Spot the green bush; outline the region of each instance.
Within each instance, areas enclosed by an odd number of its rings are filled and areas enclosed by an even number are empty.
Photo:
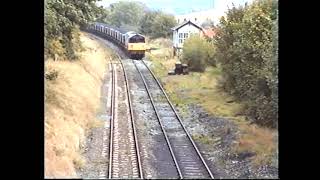
[[[128,25],[134,27],[135,30],[139,27],[139,23],[144,16],[146,7],[143,3],[136,1],[137,2],[118,1],[120,2],[113,3],[105,10],[108,12],[104,22],[115,26],[117,27],[126,26]]]
[[[188,64],[190,70],[193,71],[203,72],[208,64],[215,65],[215,63],[213,57],[214,53],[214,49],[213,44],[207,41],[207,40],[196,35],[192,35],[190,38],[186,39],[183,46],[182,57],[181,61],[184,63]]]
[[[240,99],[246,102],[247,106],[246,110],[247,114],[253,118],[258,124],[275,127],[277,126],[278,81],[277,46],[278,39],[277,18],[277,1],[273,0],[254,1],[251,5],[236,7],[228,10],[226,17],[221,19],[217,36],[215,39],[216,53],[217,60],[221,65],[224,78],[223,88]]]
[[[160,11],[147,11],[143,18],[141,19],[140,24],[140,32],[146,35],[148,35],[152,38],[157,38],[162,37],[167,38],[165,37],[170,37],[172,34],[171,28],[177,25],[177,23],[173,15],[167,14]]]
[[[95,0],[84,1],[84,0],[73,1],[63,0],[46,0],[45,3],[44,33],[45,37],[44,46],[45,57],[50,57],[54,58],[55,54],[71,60],[78,58],[76,53],[81,47],[79,37],[79,26],[85,26],[89,21],[93,20],[96,16],[100,16],[101,8],[98,8],[95,4]]]

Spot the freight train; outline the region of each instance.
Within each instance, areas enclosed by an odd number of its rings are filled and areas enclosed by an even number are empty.
[[[102,23],[101,23],[96,22],[89,25],[88,29],[98,34],[103,37],[107,38],[108,40],[112,41],[123,49],[126,53],[129,58],[134,59],[142,59],[145,55],[146,48],[145,37],[142,35],[133,31],[127,31]]]

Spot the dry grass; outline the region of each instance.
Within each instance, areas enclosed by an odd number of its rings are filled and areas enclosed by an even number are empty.
[[[150,48],[155,48],[153,51],[152,49],[150,53],[147,53],[147,57],[150,59],[156,58],[162,61],[163,63],[174,62],[175,59],[172,57],[173,53],[172,44],[171,40],[170,40],[162,38],[158,39],[152,40],[147,40],[148,43],[147,43]],[[164,65],[169,65],[167,64],[166,64]]]
[[[183,109],[188,104],[193,103],[201,105],[208,113],[213,114],[220,117],[224,117],[234,121],[239,126],[240,134],[237,144],[233,148],[234,152],[240,153],[248,151],[256,153],[253,160],[257,165],[266,163],[270,161],[270,157],[276,149],[276,143],[275,139],[276,131],[248,124],[246,120],[245,116],[241,115],[242,108],[244,107],[241,103],[233,101],[233,97],[229,95],[219,88],[219,80],[221,77],[221,70],[219,67],[215,68],[211,67],[207,68],[204,73],[200,73],[192,72],[188,75],[182,75],[168,76],[167,72],[174,68],[174,63],[178,60],[173,58],[165,59],[155,54],[147,55],[152,59],[155,65],[154,65],[153,69],[164,84],[164,86],[171,100],[178,106]],[[195,137],[207,143],[210,142],[206,137]],[[162,49],[156,50],[164,53],[169,48],[159,46]]]
[[[102,84],[103,75],[106,70],[107,60],[111,53],[104,50],[103,46],[82,33],[81,40],[86,50],[81,53],[81,60],[72,62],[68,61],[55,61],[49,60],[45,62],[45,73],[50,75],[50,72],[56,71],[57,75],[54,79],[45,81],[45,176],[58,178],[61,177],[76,177],[75,169],[83,166],[85,162],[80,154],[80,147],[84,144],[85,135],[87,130],[100,124],[95,117],[96,112],[99,107],[100,101],[100,88]]]
[[[171,46],[172,42],[168,39],[160,38],[161,39],[147,40],[149,46],[157,49],[153,50],[150,51],[152,52],[146,53],[146,57],[151,60],[153,60],[153,66],[152,68],[155,73],[160,77],[166,77],[168,73],[168,71],[173,69],[175,65],[175,63],[179,60],[175,57],[173,57],[173,50]]]
[[[191,137],[195,140],[199,140],[198,141],[204,144],[210,144],[214,143],[214,141],[211,137],[202,135],[194,135]]]
[[[269,129],[260,127],[254,125],[242,124],[244,125],[240,125],[241,133],[242,133],[237,143],[232,150],[238,153],[250,151],[256,153],[256,156],[254,156],[253,161],[255,165],[267,164],[271,163],[273,154],[276,149],[277,149],[277,145],[275,142],[275,132]]]

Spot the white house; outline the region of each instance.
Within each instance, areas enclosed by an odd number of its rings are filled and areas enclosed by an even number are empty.
[[[189,20],[190,21],[186,21],[172,28],[171,28],[173,32],[173,55],[180,55],[180,53],[181,53],[184,41],[192,34],[199,34],[201,37],[204,33],[204,32],[203,28],[197,25]]]

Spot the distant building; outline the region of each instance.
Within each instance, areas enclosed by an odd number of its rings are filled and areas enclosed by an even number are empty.
[[[186,21],[182,23],[172,28],[171,28],[173,32],[173,48],[174,56],[177,55],[179,55],[183,46],[184,41],[192,34],[198,34],[202,35],[203,33],[203,28],[190,21]]]
[[[182,51],[184,41],[188,38],[189,38],[191,34],[199,34],[200,37],[205,36],[209,36],[207,37],[212,38],[215,34],[215,32],[211,29],[205,29],[198,25],[194,23],[189,20],[190,21],[185,21],[182,23],[170,29],[173,31],[173,54],[174,56],[178,55],[179,56]]]

